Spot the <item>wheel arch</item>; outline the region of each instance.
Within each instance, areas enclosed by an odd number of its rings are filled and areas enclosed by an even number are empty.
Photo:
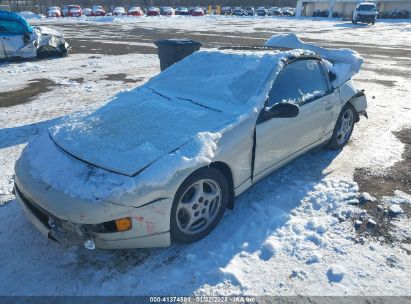
[[[220,161],[217,161],[210,164],[209,167],[213,168],[219,171],[223,174],[227,181],[228,182],[230,191],[229,196],[228,209],[232,210],[234,207],[234,196],[235,198],[234,191],[234,187],[233,180],[232,171],[229,166],[225,163]]]
[[[360,119],[358,112],[352,102],[354,97],[353,98],[346,102],[344,106],[348,105],[352,107],[354,110],[354,115],[355,115],[354,119],[355,119],[354,123],[358,123]],[[342,109],[341,110],[342,112]]]

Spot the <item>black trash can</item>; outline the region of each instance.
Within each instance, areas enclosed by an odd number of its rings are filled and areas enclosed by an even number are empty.
[[[168,39],[166,40],[160,40],[155,42],[155,44],[158,48],[158,54],[160,61],[161,72],[167,68],[173,64],[181,60],[194,52],[199,50],[202,45],[201,43],[190,39]]]

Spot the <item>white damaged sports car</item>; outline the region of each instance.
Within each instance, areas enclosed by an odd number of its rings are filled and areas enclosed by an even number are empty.
[[[74,115],[62,124],[52,127],[27,145],[15,166],[15,195],[30,219],[38,229],[51,239],[70,244],[84,244],[88,248],[133,248],[170,246],[171,241],[187,243],[199,240],[211,232],[221,219],[226,208],[234,208],[235,197],[278,168],[318,145],[325,144],[334,149],[340,149],[347,143],[361,115],[366,115],[367,102],[364,93],[356,89],[351,78],[360,68],[363,59],[354,51],[324,49],[303,43],[294,35],[272,36],[264,50],[210,50],[196,52],[170,67],[142,86],[118,94],[103,107],[88,115]]]
[[[63,56],[67,54],[69,50],[69,46],[62,34],[52,29],[45,27],[31,27],[24,18],[15,13],[0,11],[0,60],[22,59],[31,58],[40,58],[54,56]]]

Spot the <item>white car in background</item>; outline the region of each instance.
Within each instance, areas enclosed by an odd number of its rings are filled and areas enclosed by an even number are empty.
[[[353,13],[352,22],[352,23],[356,24],[358,22],[362,22],[370,24],[375,24],[377,17],[378,13],[376,4],[374,3],[365,2],[357,5]]]
[[[124,248],[169,246],[172,241],[186,243],[197,241],[211,232],[222,218],[226,208],[233,208],[236,197],[278,168],[313,148],[326,143],[331,149],[340,149],[348,142],[360,115],[366,115],[367,102],[364,93],[356,89],[350,77],[359,71],[363,60],[356,52],[348,50],[330,50],[303,43],[294,35],[279,35],[271,38],[262,50],[216,50],[198,51],[171,66],[140,87],[120,93],[103,107],[86,116],[76,115],[40,135],[27,145],[15,166],[15,192],[17,199],[34,225],[50,239],[71,244],[83,244],[88,248]]]
[[[144,12],[143,11],[140,7],[131,7],[128,12],[127,14],[130,16],[144,16]]]
[[[127,13],[124,7],[117,7],[113,9],[112,14],[114,16],[122,16],[127,15]]]
[[[40,26],[33,27],[27,23],[25,19],[18,14],[0,11],[0,60],[5,60],[32,58],[40,57],[63,56],[67,54],[69,50],[69,46],[65,40],[63,35],[57,31],[46,27]]]
[[[49,7],[46,14],[47,17],[62,17],[61,9],[58,7]]]
[[[87,16],[91,16],[92,14],[92,9],[90,8],[83,8],[82,11],[83,15]]]
[[[106,14],[106,13],[103,7],[101,6],[96,5],[92,7],[91,17],[92,16],[105,16]]]

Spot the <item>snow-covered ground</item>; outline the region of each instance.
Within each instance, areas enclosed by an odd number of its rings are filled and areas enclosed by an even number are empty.
[[[365,59],[362,71],[355,77],[358,87],[365,89],[369,100],[369,120],[362,119],[355,129],[350,143],[343,151],[314,150],[271,175],[238,198],[234,211],[228,211],[213,233],[199,242],[189,245],[174,245],[165,249],[144,249],[109,251],[87,251],[82,248],[65,248],[44,238],[26,219],[19,205],[13,200],[12,187],[13,166],[22,149],[33,136],[58,122],[63,117],[78,110],[92,110],[101,106],[113,95],[123,89],[135,86],[159,72],[158,58],[155,54],[94,55],[92,50],[83,51],[67,58],[30,62],[0,63],[0,93],[23,90],[35,79],[47,79],[53,82],[48,91],[35,96],[28,102],[8,107],[0,107],[0,202],[11,201],[0,208],[0,295],[151,295],[166,294],[264,295],[409,295],[411,284],[409,245],[400,243],[400,239],[411,237],[410,221],[406,214],[397,216],[391,234],[400,236],[398,242],[387,244],[374,238],[365,238],[359,243],[353,219],[364,213],[357,201],[362,192],[353,179],[354,168],[364,167],[379,173],[401,160],[404,146],[391,132],[411,126],[411,109],[409,105],[411,65],[409,56],[411,24],[406,22],[379,22],[375,27],[349,24],[340,21],[278,18],[115,18],[108,18],[54,19],[35,20],[36,24],[68,28],[69,39],[78,30],[89,39],[99,39],[99,28],[104,20],[103,32],[109,31],[109,26],[126,32],[138,28],[175,32],[196,28],[196,35],[223,36],[232,32],[259,41],[275,32],[292,31],[311,41],[326,40],[325,45],[358,47]],[[384,207],[388,209],[394,202],[404,207],[411,204],[409,193],[396,192],[394,199],[386,199]],[[89,27],[81,32],[85,22]],[[95,26],[95,32],[90,32],[90,26]]]

